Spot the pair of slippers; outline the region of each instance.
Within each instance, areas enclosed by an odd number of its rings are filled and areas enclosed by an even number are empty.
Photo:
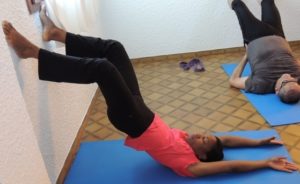
[[[183,68],[181,69],[188,71],[186,70],[193,69],[194,71],[195,72],[201,72],[205,71],[205,69],[202,61],[198,59],[192,59],[192,60],[188,62],[182,61],[179,63],[180,68]]]

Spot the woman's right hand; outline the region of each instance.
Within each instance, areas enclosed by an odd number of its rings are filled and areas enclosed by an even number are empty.
[[[266,161],[269,167],[275,170],[286,172],[292,173],[291,172],[299,170],[298,166],[295,164],[290,162],[285,158],[287,157],[274,157]]]

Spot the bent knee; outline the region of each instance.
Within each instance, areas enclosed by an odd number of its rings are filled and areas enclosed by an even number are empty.
[[[107,59],[98,59],[97,62],[98,63],[97,66],[97,71],[101,73],[102,74],[106,74],[113,73],[117,71],[117,69],[114,64],[113,64]]]
[[[110,44],[108,49],[110,50],[108,51],[121,52],[119,51],[124,51],[125,49],[122,43],[118,41],[114,40],[110,40]]]

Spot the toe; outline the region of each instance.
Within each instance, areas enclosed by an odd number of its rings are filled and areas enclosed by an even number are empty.
[[[7,28],[7,26],[8,22],[6,21],[2,21],[2,25],[3,29]]]
[[[2,23],[2,27],[3,31],[5,34],[6,36],[8,34],[10,29],[7,23],[7,21],[3,21]]]
[[[3,29],[7,30],[8,31],[12,29],[13,29],[13,27],[11,23],[7,21],[3,21],[2,24]]]

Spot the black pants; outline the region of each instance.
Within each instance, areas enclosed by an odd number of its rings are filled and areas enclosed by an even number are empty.
[[[107,104],[107,113],[110,120],[117,129],[133,137],[138,137],[147,129],[153,120],[154,114],[144,103],[139,89],[138,82],[129,58],[122,44],[113,40],[103,40],[99,38],[86,37],[69,33],[67,33],[66,42],[66,56],[51,52],[41,49],[39,53],[39,79],[56,82],[65,82],[72,83],[87,84],[96,82],[102,92]]]
[[[261,21],[256,18],[249,10],[245,4],[240,0],[234,0],[232,3],[232,7],[236,14],[237,15],[242,32],[244,43],[247,44],[256,39],[261,37],[273,35],[281,36],[281,37],[285,38],[284,32],[282,27],[280,15],[278,10],[274,2],[274,0],[263,0],[261,4],[262,12],[262,16]]]

